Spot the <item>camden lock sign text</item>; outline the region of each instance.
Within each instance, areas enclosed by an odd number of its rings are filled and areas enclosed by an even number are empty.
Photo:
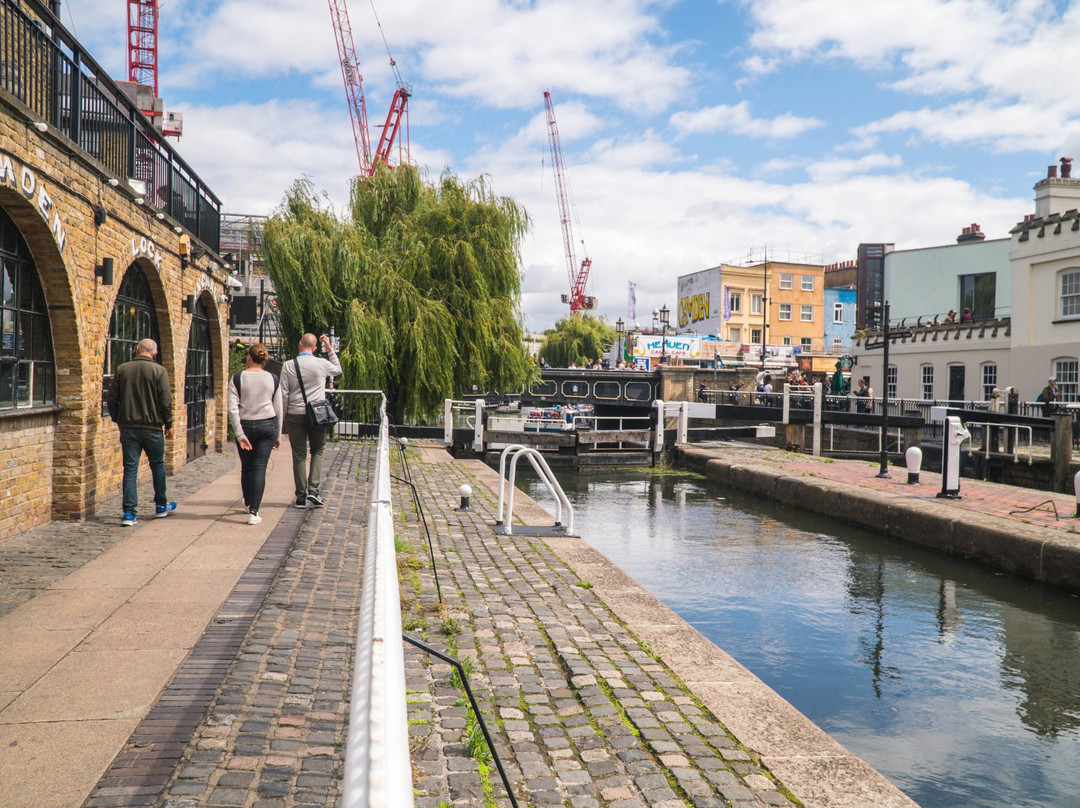
[[[51,231],[61,253],[63,252],[66,242],[66,235],[62,218],[57,210],[44,182],[40,180],[30,167],[20,164],[9,154],[0,151],[0,183],[18,190],[26,199],[32,203],[43,218]]]

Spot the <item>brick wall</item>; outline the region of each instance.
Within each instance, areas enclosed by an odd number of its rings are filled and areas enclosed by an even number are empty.
[[[0,543],[51,518],[79,519],[96,512],[100,501],[119,492],[122,470],[118,432],[111,420],[101,418],[102,379],[110,319],[124,273],[135,263],[146,272],[157,312],[162,363],[170,375],[174,397],[174,436],[166,448],[166,468],[171,474],[185,462],[186,410],[183,402],[185,365],[191,318],[180,306],[185,296],[194,294],[208,307],[213,345],[214,399],[207,402],[206,441],[210,451],[221,451],[227,430],[224,402],[228,336],[226,307],[219,302],[225,291],[225,269],[212,267],[209,253],[182,270],[176,223],[141,204],[123,179],[115,188],[103,168],[72,143],[52,132],[38,133],[23,106],[0,91],[0,206],[12,217],[33,254],[47,302],[57,370],[57,409],[0,413]],[[105,256],[113,257],[115,278],[111,287],[100,284],[93,271]],[[104,207],[108,217],[101,227],[94,225],[94,209]],[[43,214],[42,190],[48,200]]]

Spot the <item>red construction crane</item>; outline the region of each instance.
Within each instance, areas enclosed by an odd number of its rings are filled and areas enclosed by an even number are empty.
[[[362,76],[356,54],[346,0],[328,0],[351,119],[359,165],[362,174],[370,176],[379,162],[390,165],[389,155],[396,141],[400,147],[401,123],[405,119],[407,132],[407,116],[409,89],[401,79],[384,34],[383,38],[394,74],[398,85],[375,152],[371,151],[365,99],[362,84]],[[376,12],[376,21],[382,34],[382,28]],[[406,152],[408,147],[406,134]]]
[[[158,0],[128,0],[128,33],[127,54],[129,81],[141,85],[153,88],[154,98],[158,97],[157,43],[158,33]]]
[[[563,236],[564,247],[567,263],[570,292],[562,296],[562,302],[569,304],[571,316],[582,310],[593,310],[596,305],[596,297],[586,296],[585,292],[591,266],[591,258],[584,257],[579,267],[576,260],[570,212],[572,196],[569,189],[554,110],[549,90],[544,92],[549,137]]]

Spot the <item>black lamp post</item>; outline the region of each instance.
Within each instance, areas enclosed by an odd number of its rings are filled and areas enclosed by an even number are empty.
[[[669,310],[665,304],[659,311],[659,315],[662,331],[662,349],[661,364],[665,364],[666,360],[666,331],[669,324]]]
[[[625,358],[624,338],[625,332],[625,325],[623,320],[620,317],[615,324],[617,339],[619,347],[617,364],[621,363]]]

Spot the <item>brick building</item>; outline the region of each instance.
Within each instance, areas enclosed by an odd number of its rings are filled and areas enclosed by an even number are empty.
[[[136,342],[145,336],[156,339],[174,390],[174,437],[165,451],[168,471],[207,451],[219,451],[225,439],[224,389],[227,366],[227,272],[219,255],[220,202],[129,98],[59,24],[46,7],[32,0],[0,0],[0,166],[0,542],[54,519],[79,519],[96,512],[100,500],[119,491],[122,469],[118,432],[105,410],[104,395],[117,366],[132,356]]]

